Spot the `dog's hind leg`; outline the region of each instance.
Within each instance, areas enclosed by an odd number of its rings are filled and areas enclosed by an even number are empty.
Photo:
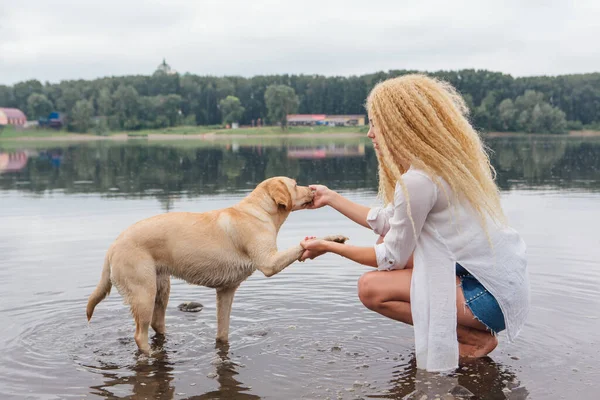
[[[119,291],[129,305],[136,324],[136,329],[134,338],[139,349],[146,354],[150,354],[150,347],[148,341],[148,330],[153,316],[157,285],[156,268],[152,259],[144,254],[128,253],[122,252],[127,256],[116,255],[114,261],[111,278]]]
[[[216,292],[217,302],[217,334],[216,338],[217,342],[224,343],[228,342],[229,333],[230,317],[233,299],[238,286],[233,287],[223,288],[218,288]]]
[[[166,273],[159,273],[156,277],[156,294],[152,319],[151,324],[152,329],[159,335],[164,335],[166,331],[165,321],[165,317],[170,291],[170,275]]]
[[[148,337],[148,331],[152,319],[155,300],[156,284],[155,282],[152,286],[142,290],[136,290],[133,294],[134,298],[132,300],[130,306],[136,323],[135,340],[138,347],[143,353],[150,354],[150,349]]]

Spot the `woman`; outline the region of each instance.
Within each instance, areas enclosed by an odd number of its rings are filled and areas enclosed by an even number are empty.
[[[315,195],[311,208],[330,206],[357,223],[371,229],[381,236],[374,247],[360,247],[305,238],[301,243],[305,251],[300,260],[331,252],[379,270],[365,273],[358,281],[358,296],[365,306],[385,316],[414,326],[417,367],[432,371],[447,371],[457,368],[459,356],[480,357],[488,354],[498,345],[496,334],[506,329],[510,342],[517,336],[527,317],[529,306],[529,282],[525,256],[525,245],[517,232],[507,226],[491,164],[478,135],[467,120],[467,108],[463,99],[450,84],[420,75],[406,75],[382,82],[373,89],[367,100],[370,128],[368,136],[373,142],[379,165],[379,195],[386,207],[371,209],[352,202],[322,185],[312,185]]]

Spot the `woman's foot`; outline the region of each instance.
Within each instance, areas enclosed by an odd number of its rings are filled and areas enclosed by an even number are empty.
[[[498,339],[490,333],[467,327],[459,326],[457,330],[459,346],[459,354],[461,357],[474,358],[484,357],[493,351],[498,346]]]

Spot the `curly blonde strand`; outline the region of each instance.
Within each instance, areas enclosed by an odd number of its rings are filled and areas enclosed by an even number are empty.
[[[386,205],[393,200],[396,182],[400,183],[406,197],[409,197],[401,177],[407,164],[424,170],[439,184],[439,177],[443,178],[451,188],[454,194],[453,199],[447,199],[454,205],[463,199],[467,200],[476,211],[486,231],[486,214],[498,223],[505,223],[505,218],[500,203],[499,191],[494,181],[495,172],[480,138],[467,119],[468,109],[463,99],[453,86],[445,82],[419,74],[411,74],[383,81],[374,87],[367,100],[367,108],[370,118],[378,130],[379,195]]]

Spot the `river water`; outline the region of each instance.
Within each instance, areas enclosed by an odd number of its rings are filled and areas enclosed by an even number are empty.
[[[215,291],[173,279],[167,318],[167,336],[151,340],[155,355],[150,359],[138,356],[133,338],[134,324],[116,289],[97,309],[89,326],[85,317],[85,302],[98,281],[105,251],[120,231],[136,221],[162,212],[211,210],[235,204],[265,178],[276,175],[292,176],[301,184],[322,183],[365,205],[377,205],[377,162],[371,146],[363,140],[325,141],[183,142],[159,145],[142,142],[30,145],[0,149],[0,399],[260,399],[352,399],[361,398],[400,399],[417,389],[433,398],[460,384],[481,399],[563,399],[597,398],[600,387],[600,221],[600,140],[533,136],[522,138],[496,138],[488,140],[502,193],[502,202],[512,226],[519,230],[527,244],[532,288],[532,306],[528,323],[513,344],[501,333],[499,347],[486,358],[462,366],[455,375],[441,377],[415,369],[413,329],[364,309],[356,295],[356,281],[367,269],[332,254],[294,265],[269,280],[257,272],[239,288],[233,306],[229,347],[215,347]],[[283,248],[294,245],[306,235],[346,234],[353,244],[372,245],[376,239],[373,233],[353,224],[329,208],[293,212],[279,233],[278,244]],[[205,308],[199,313],[183,313],[176,308],[183,301],[199,301]]]

